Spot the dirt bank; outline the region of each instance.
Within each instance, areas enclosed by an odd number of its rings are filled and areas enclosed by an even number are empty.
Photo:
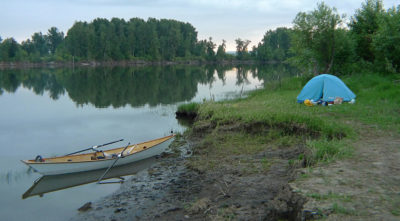
[[[194,167],[191,158],[203,155],[197,151],[202,148],[202,142],[205,134],[209,134],[212,130],[194,131],[189,138],[189,142],[182,146],[180,155],[170,155],[162,158],[151,168],[136,175],[122,185],[119,191],[97,202],[93,202],[87,211],[82,212],[71,220],[182,220],[186,219],[195,220],[217,220],[221,219],[250,220],[276,220],[280,219],[301,220],[302,206],[305,202],[304,198],[292,191],[288,183],[294,177],[293,169],[288,165],[288,160],[298,156],[302,150],[301,146],[276,149],[267,148],[254,154],[245,154],[235,158],[240,164],[233,164],[221,161],[219,166],[209,170],[199,170]],[[253,161],[258,162],[263,159],[271,159],[266,170],[248,170],[247,162]],[[221,130],[229,131],[235,126],[229,125]],[[251,164],[253,168],[259,164]]]
[[[180,141],[181,154],[171,154],[162,158],[151,168],[138,174],[122,185],[121,189],[112,195],[90,205],[88,210],[71,219],[73,220],[243,220],[304,220],[324,218],[330,220],[398,220],[400,213],[400,190],[398,184],[400,180],[400,139],[398,134],[378,133],[364,125],[360,133],[363,138],[356,142],[353,157],[328,164],[322,164],[307,168],[294,167],[290,163],[305,151],[303,145],[284,144],[276,148],[269,144],[255,152],[246,152],[239,155],[229,155],[229,148],[225,147],[226,155],[218,159],[209,154],[216,153],[205,147],[216,140],[220,140],[219,146],[230,142],[225,138],[240,137],[236,132],[251,131],[246,125],[232,124],[216,127],[209,124],[201,124],[196,126],[188,139]],[[248,133],[249,139],[258,139]],[[244,140],[250,144],[245,148],[251,148],[251,141]],[[216,137],[212,142],[208,136]],[[217,164],[212,164],[216,158]]]

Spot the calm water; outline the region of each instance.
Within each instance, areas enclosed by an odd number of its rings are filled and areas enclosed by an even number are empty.
[[[78,208],[88,201],[94,201],[119,189],[119,184],[101,185],[91,183],[45,194],[41,197],[37,196],[21,199],[23,195],[41,175],[31,171],[19,160],[33,158],[39,154],[46,156],[57,156],[96,145],[123,138],[125,142],[110,147],[115,147],[130,142],[137,143],[167,135],[170,130],[184,131],[185,127],[179,124],[174,114],[178,105],[185,102],[196,101],[230,99],[241,95],[247,91],[262,87],[264,81],[275,80],[289,74],[288,68],[271,66],[263,67],[246,66],[238,67],[206,67],[169,66],[165,67],[115,68],[42,69],[0,71],[0,212],[1,220],[67,220],[76,213]]]

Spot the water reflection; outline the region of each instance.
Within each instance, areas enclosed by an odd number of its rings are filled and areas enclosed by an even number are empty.
[[[47,92],[51,98],[56,100],[65,93],[79,106],[91,104],[98,108],[111,107],[117,108],[127,105],[134,107],[146,105],[155,106],[161,104],[171,104],[184,101],[189,101],[196,95],[198,84],[207,84],[211,88],[217,77],[225,84],[227,71],[235,70],[236,74],[236,85],[240,85],[249,84],[248,75],[251,74],[253,78],[266,81],[279,79],[294,72],[291,68],[284,65],[262,66],[241,65],[239,66],[166,66],[138,67],[79,68],[77,69],[39,69],[17,70],[4,70],[0,71],[0,96],[4,91],[13,93],[20,87],[24,87],[33,91],[40,96]]]
[[[22,169],[17,171],[10,170],[6,172],[0,172],[0,184],[6,184],[11,185],[20,181],[20,180],[24,180],[26,177],[30,177],[34,171],[30,168],[26,169]]]
[[[34,182],[33,184],[22,196],[23,199],[34,196],[39,195],[41,198],[46,193],[52,192],[69,188],[89,183],[96,182],[104,172],[104,168],[100,170],[70,174],[47,176],[43,176]],[[135,174],[149,167],[156,161],[155,157],[154,157],[132,163],[112,168],[106,175],[104,179],[118,178],[119,177]]]

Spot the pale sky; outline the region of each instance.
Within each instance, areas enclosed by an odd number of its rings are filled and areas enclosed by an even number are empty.
[[[302,11],[307,12],[314,9],[319,1],[313,0],[0,0],[0,35],[3,39],[13,37],[20,42],[29,38],[37,31],[46,34],[48,29],[54,26],[65,33],[72,26],[75,21],[85,21],[89,22],[98,17],[110,19],[116,17],[128,20],[133,17],[138,17],[146,20],[150,17],[172,19],[191,23],[197,30],[199,40],[211,37],[218,46],[224,38],[227,42],[227,51],[235,51],[235,39],[239,38],[251,40],[251,45],[258,44],[267,30],[285,26],[289,27],[298,12]],[[346,14],[349,19],[365,0],[324,0],[326,4],[337,8],[340,14]],[[400,5],[400,0],[383,0],[385,8]]]

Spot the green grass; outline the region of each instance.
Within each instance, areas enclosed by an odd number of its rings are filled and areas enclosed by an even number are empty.
[[[352,200],[351,196],[336,194],[338,193],[329,192],[328,194],[324,194],[314,193],[307,194],[307,196],[315,199],[319,201],[322,200],[331,200],[329,199],[339,200],[343,202],[351,202]]]
[[[199,104],[194,102],[190,102],[192,103],[183,104],[179,105],[178,108],[178,112],[184,113],[182,112],[184,112],[188,114],[197,114],[198,108],[199,108]]]
[[[400,216],[400,209],[396,208],[398,209],[395,209],[391,210],[391,213],[396,216]]]
[[[310,162],[307,162],[312,165],[312,164],[317,163],[312,161],[313,160],[321,161],[326,162],[330,162],[331,160],[340,158],[350,156],[352,155],[353,149],[349,141],[345,139],[339,140],[338,140],[337,140],[315,139],[317,140],[308,140],[306,141],[306,145],[311,151],[312,157]]]
[[[400,131],[400,95],[399,97],[400,89],[400,83],[399,81],[400,75],[391,75],[387,76],[370,73],[365,73],[367,74],[347,77],[345,80],[357,96],[357,104],[350,108],[342,110],[341,113],[353,118],[357,119],[366,124],[375,125],[383,129]]]
[[[286,134],[290,135],[295,134],[302,134],[314,137],[324,136],[329,139],[336,138],[340,138],[347,135],[352,134],[352,129],[338,122],[333,118],[328,116],[343,107],[338,106],[326,108],[312,107],[307,107],[301,104],[297,104],[295,99],[299,91],[279,91],[275,92],[266,90],[254,92],[249,98],[240,100],[231,101],[220,103],[213,103],[211,102],[203,104],[199,109],[200,117],[204,119],[208,119],[219,124],[241,121],[245,123],[260,123],[268,127],[281,130]]]
[[[336,122],[334,121],[353,120],[357,120],[369,124],[375,124],[383,128],[390,129],[400,129],[400,84],[399,80],[400,76],[394,75],[386,76],[373,73],[368,73],[352,76],[346,76],[342,78],[352,90],[357,94],[356,105],[345,104],[326,107],[308,107],[304,105],[296,103],[296,97],[309,77],[284,79],[279,89],[275,84],[270,83],[266,85],[266,89],[253,92],[248,98],[218,103],[207,103],[201,106],[200,111],[204,117],[211,115],[213,120],[225,121],[231,119],[239,119],[243,121],[264,121],[272,125],[280,123],[296,123],[300,125],[304,125],[313,130],[320,131],[327,135],[336,133],[347,127],[343,127],[343,122]]]
[[[223,133],[215,133],[207,134],[202,140],[202,141],[195,150],[195,154],[186,165],[201,172],[211,169],[220,169],[239,172],[247,174],[260,173],[267,172],[273,161],[272,159],[268,159],[264,157],[260,158],[251,157],[260,152],[271,147],[272,144],[280,141],[270,135],[261,135],[245,133],[238,131],[231,131]]]
[[[342,157],[351,156],[352,150],[351,141],[359,138],[357,134],[366,124],[380,129],[400,132],[400,84],[398,75],[382,75],[375,73],[364,73],[362,74],[342,77],[342,79],[357,96],[356,103],[352,104],[345,103],[340,105],[308,107],[302,104],[296,103],[296,98],[305,83],[309,80],[310,76],[304,77],[284,79],[279,83],[266,83],[264,89],[253,92],[247,98],[221,102],[205,102],[198,107],[198,120],[194,125],[209,124],[216,126],[212,137],[206,138],[211,146],[222,150],[215,154],[224,154],[228,152],[233,155],[247,154],[258,151],[268,146],[279,147],[290,146],[299,143],[305,144],[311,152],[311,158],[307,159],[310,163],[327,162]],[[218,134],[218,128],[234,124],[240,124],[247,131],[240,131],[232,137],[228,135],[222,138]],[[260,137],[248,139],[246,133],[255,134]]]
[[[332,206],[332,208],[333,212],[337,214],[352,215],[354,216],[358,214],[357,213],[354,209],[350,209],[342,206],[337,203],[334,203]]]

